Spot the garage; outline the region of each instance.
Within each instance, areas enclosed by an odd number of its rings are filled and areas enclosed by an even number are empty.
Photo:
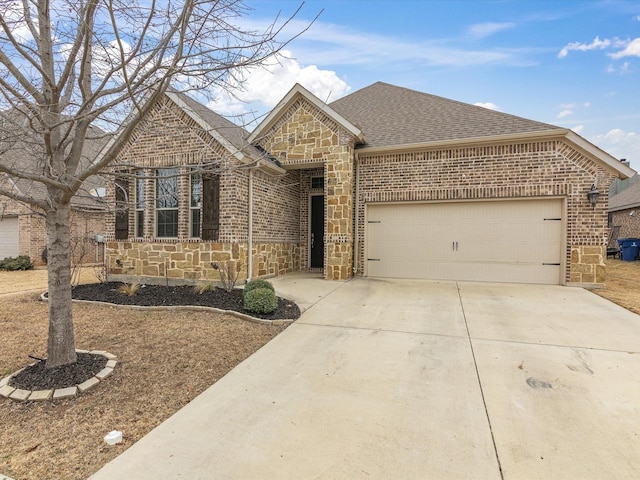
[[[434,203],[402,203],[368,204],[366,210],[365,255],[367,276],[378,277],[553,284],[563,284],[563,263],[562,259],[564,231],[563,199],[543,199]]]
[[[9,257],[15,257],[19,255],[19,238],[18,217],[5,217],[0,219],[0,260]]]

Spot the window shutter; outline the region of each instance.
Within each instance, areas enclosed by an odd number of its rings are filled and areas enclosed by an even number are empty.
[[[115,214],[115,239],[120,240],[129,238],[129,207],[128,203],[129,185],[129,180],[125,177],[121,176],[116,178],[115,185],[116,213]]]
[[[202,179],[203,185],[202,208],[202,240],[218,241],[219,236],[219,222],[220,216],[219,193],[220,179],[218,175],[208,175],[204,174]]]

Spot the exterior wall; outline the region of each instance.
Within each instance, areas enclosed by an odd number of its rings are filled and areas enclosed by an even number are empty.
[[[535,197],[562,197],[566,199],[566,265],[565,282],[592,285],[604,282],[604,265],[606,257],[608,199],[602,194],[594,210],[587,201],[586,193],[594,182],[601,192],[606,192],[613,177],[610,173],[564,143],[557,141],[541,142],[416,151],[405,153],[378,155],[360,155],[358,161],[358,274],[363,275],[364,255],[364,211],[366,202],[467,200],[482,199],[501,199]]]
[[[111,278],[133,281],[135,275],[149,282],[172,281],[177,283],[219,280],[219,272],[211,267],[211,262],[232,262],[239,271],[239,279],[246,280],[248,269],[249,171],[195,122],[166,97],[155,106],[119,153],[112,170],[131,172],[141,168],[147,176],[152,177],[156,168],[178,167],[181,175],[178,179],[179,191],[178,238],[157,238],[155,234],[155,181],[151,178],[145,180],[145,224],[143,237],[135,238],[135,182],[133,178],[129,181],[129,238],[125,241],[115,241],[115,211],[111,212],[107,223],[108,253]],[[299,173],[294,171],[280,177],[273,177],[254,169],[253,174],[253,276],[278,275],[299,269]],[[189,173],[191,166],[215,165],[220,175],[220,228],[218,241],[212,242],[189,237]],[[115,206],[114,186],[107,187],[107,202]]]
[[[144,242],[110,241],[107,246],[109,254],[108,259],[109,280],[157,284],[188,284],[220,281],[220,269],[228,265],[238,273],[238,282],[247,279],[248,251],[248,243],[186,242]],[[254,243],[253,268],[254,276],[275,276],[298,270],[298,245],[294,243],[271,243]]]
[[[3,215],[12,216],[18,216],[19,240],[19,254],[29,256],[35,266],[46,266],[46,259],[44,255],[47,245],[46,225],[44,216],[36,212],[25,204],[2,197],[0,201],[0,211]],[[105,233],[106,212],[88,212],[72,210],[72,238],[73,258],[75,262],[87,264],[102,263],[104,258],[104,244],[96,244],[96,235]]]
[[[631,208],[612,212],[611,215],[611,226],[620,226],[619,238],[640,238],[640,208]]]
[[[354,138],[334,121],[305,99],[299,98],[291,104],[287,111],[282,112],[280,118],[259,141],[260,145],[279,160],[284,168],[303,168],[308,170],[322,167],[325,180],[325,192],[324,278],[335,280],[346,280],[352,277],[353,256],[349,253],[353,239],[353,177],[354,167],[353,158]],[[300,223],[300,236],[303,253],[302,269],[306,268],[308,243],[308,185],[300,194],[299,209],[302,213]],[[307,181],[304,175],[300,182]]]

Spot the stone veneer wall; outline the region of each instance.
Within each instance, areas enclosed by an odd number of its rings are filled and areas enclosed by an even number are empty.
[[[523,198],[530,197],[566,197],[567,210],[566,227],[566,263],[565,282],[590,285],[603,283],[606,256],[608,199],[603,194],[594,210],[587,201],[586,194],[592,184],[596,184],[601,192],[606,192],[614,176],[562,141],[540,141],[538,142],[430,150],[419,150],[408,153],[360,156],[358,160],[359,199],[357,217],[359,233],[358,272],[362,276],[364,267],[364,205],[369,202],[426,201]]]
[[[220,278],[220,270],[213,267],[212,263],[222,267],[228,264],[238,272],[238,282],[247,279],[247,243],[188,242],[163,243],[113,241],[108,243],[110,280],[115,280],[153,283],[188,284],[208,282],[218,282]],[[275,276],[298,270],[297,260],[299,257],[297,243],[272,243],[264,244],[258,243],[253,246],[253,264],[254,276]]]
[[[305,168],[311,170],[322,167],[325,180],[325,227],[324,278],[334,280],[344,280],[352,277],[353,258],[351,254],[353,239],[353,151],[355,139],[344,129],[304,98],[300,98],[292,103],[260,141],[261,146],[280,161],[283,167]],[[307,261],[308,235],[308,210],[309,194],[304,191],[300,195],[299,208],[303,213],[300,222],[300,237],[303,247],[303,269]]]

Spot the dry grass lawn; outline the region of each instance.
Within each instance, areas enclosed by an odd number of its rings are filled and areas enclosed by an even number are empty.
[[[285,328],[248,322],[226,315],[196,311],[144,311],[106,306],[74,304],[74,315],[77,348],[106,350],[118,356],[118,362],[114,374],[95,388],[72,399],[41,403],[19,403],[0,398],[0,477],[6,475],[16,480],[85,479],[191,400]],[[30,363],[29,354],[41,357],[46,356],[47,320],[47,304],[38,301],[38,290],[27,293],[0,295],[0,378]],[[46,286],[46,272],[38,271],[25,272],[0,272],[0,289],[13,291],[19,283],[31,290]],[[107,446],[102,437],[112,430],[123,430],[124,442],[113,447]]]
[[[242,321],[230,316],[199,312],[149,312],[111,307],[75,304],[74,309],[77,348],[106,350],[118,356],[118,365],[114,374],[96,388],[69,400],[43,403],[17,403],[3,399],[0,403],[0,472],[17,480],[85,479],[215,382],[240,362],[284,329]],[[0,330],[2,334],[0,352],[0,375],[4,376],[30,363],[27,355],[46,356],[47,305],[37,301],[37,292],[46,288],[46,271],[0,272]],[[640,315],[640,263],[608,260],[607,287],[594,292]],[[114,429],[124,431],[124,442],[111,448],[104,443],[103,436]],[[83,282],[95,280],[89,268],[83,274]],[[31,289],[30,293],[2,295],[2,292],[14,292]]]
[[[593,292],[635,313],[640,314],[640,261],[630,262],[614,259],[607,259],[606,288],[600,289],[594,289]]]

